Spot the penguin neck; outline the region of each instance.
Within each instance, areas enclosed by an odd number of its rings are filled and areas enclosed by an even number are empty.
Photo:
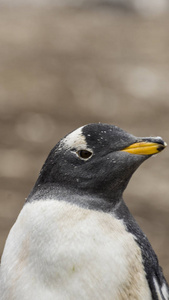
[[[28,196],[26,202],[32,202],[42,200],[48,200],[65,201],[85,208],[107,212],[112,212],[123,202],[122,198],[122,194],[121,192],[117,192],[109,191],[104,190],[98,193],[92,193],[92,191],[88,190],[83,190],[76,188],[72,188],[64,187],[59,184],[52,184],[46,183],[48,184],[39,184],[34,186],[34,187]]]

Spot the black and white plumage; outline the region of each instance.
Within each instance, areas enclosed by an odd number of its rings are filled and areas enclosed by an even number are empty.
[[[0,273],[0,300],[7,300],[92,300],[169,300],[169,288],[158,262],[157,257],[146,237],[130,213],[122,198],[123,193],[132,175],[139,165],[152,155],[161,151],[166,145],[160,137],[138,138],[113,125],[97,123],[84,126],[69,134],[56,145],[50,153],[41,171],[38,179],[8,236],[2,257]]]

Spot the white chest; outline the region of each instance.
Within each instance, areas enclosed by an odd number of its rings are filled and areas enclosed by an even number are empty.
[[[104,300],[151,300],[151,296],[143,270],[140,250],[130,233],[126,234],[123,223],[112,216],[108,214],[89,210],[78,207],[62,201],[56,201],[46,200],[25,205],[11,231],[8,238],[2,259],[1,274],[1,300],[37,300]]]

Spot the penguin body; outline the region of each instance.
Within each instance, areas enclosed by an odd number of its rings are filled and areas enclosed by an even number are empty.
[[[26,204],[12,230],[11,235],[12,240],[9,239],[6,246],[9,252],[6,252],[4,259],[8,263],[10,257],[10,263],[16,272],[10,271],[6,274],[9,280],[6,283],[6,295],[4,299],[10,299],[10,294],[13,295],[11,299],[36,299],[37,297],[42,300],[51,299],[66,300],[81,299],[85,300],[94,299],[116,300],[131,299],[151,299],[151,294],[145,276],[145,272],[142,263],[140,247],[135,242],[133,236],[129,232],[127,235],[122,221],[109,214],[82,208],[64,201],[46,200],[45,201]],[[14,240],[20,242],[17,246]]]
[[[161,138],[136,138],[115,126],[101,123],[87,125],[69,134],[56,145],[49,155],[40,173],[39,177],[7,239],[1,263],[0,276],[0,300],[26,300],[30,299],[49,300],[74,300],[78,299],[87,300],[91,299],[106,300],[169,300],[169,290],[168,285],[159,266],[157,258],[149,242],[130,213],[123,200],[122,195],[132,175],[139,165],[154,153],[158,153],[166,146]]]

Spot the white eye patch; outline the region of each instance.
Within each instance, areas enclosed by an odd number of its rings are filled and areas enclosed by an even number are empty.
[[[82,126],[68,135],[61,141],[60,146],[60,150],[63,149],[63,148],[68,150],[69,149],[75,148],[77,150],[83,149],[87,149],[87,144],[86,139],[82,132],[82,128],[85,126]]]

